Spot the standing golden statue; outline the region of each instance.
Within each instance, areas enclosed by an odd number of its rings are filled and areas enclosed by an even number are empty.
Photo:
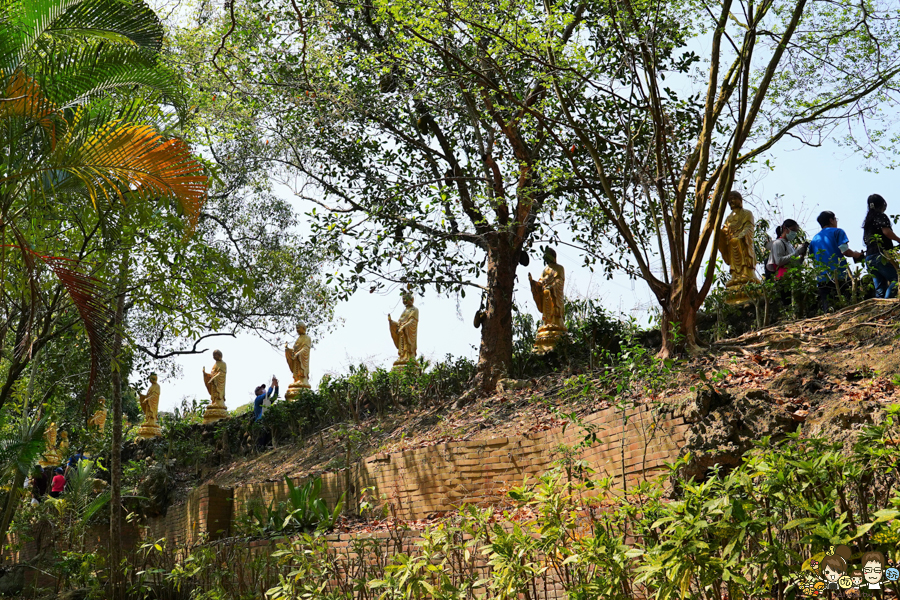
[[[738,191],[730,191],[728,201],[732,211],[722,226],[718,243],[718,248],[724,261],[730,268],[730,280],[725,284],[726,290],[726,302],[730,304],[745,304],[751,299],[744,287],[749,283],[759,283],[756,271],[756,255],[753,238],[755,230],[753,214],[748,210],[743,208],[743,197]]]
[[[311,339],[306,332],[306,325],[302,323],[298,323],[296,329],[298,336],[292,348],[285,344],[285,354],[287,362],[293,376],[293,381],[288,387],[285,397],[288,400],[295,400],[300,394],[300,390],[310,388],[309,379],[309,366],[311,346]]]
[[[144,414],[144,420],[137,433],[137,438],[148,439],[161,436],[162,432],[158,422],[158,408],[160,396],[160,387],[158,383],[158,378],[156,373],[151,373],[149,377],[150,385],[146,394],[138,393],[138,397],[141,408]]]
[[[210,403],[207,407],[203,417],[203,422],[206,424],[212,423],[222,419],[227,418],[228,414],[225,404],[225,388],[227,367],[226,363],[222,360],[223,355],[220,350],[213,351],[213,358],[216,361],[209,374],[203,367],[203,376],[206,387],[210,395]]]
[[[66,431],[62,431],[59,433],[60,439],[58,446],[58,454],[65,460],[68,455],[70,444],[68,438],[68,434]]]
[[[102,432],[104,428],[107,417],[107,410],[105,406],[105,398],[101,397],[98,400],[99,408],[88,421],[88,428],[94,428],[98,429]]]
[[[543,354],[552,351],[556,344],[567,332],[565,325],[564,287],[565,283],[565,268],[556,262],[557,256],[555,250],[547,248],[544,253],[545,267],[538,282],[533,279],[530,273],[528,275],[531,291],[538,309],[542,315],[542,324],[538,330],[533,349],[534,353]]]
[[[45,450],[39,462],[40,466],[45,467],[52,467],[59,466],[63,461],[61,456],[57,447],[57,429],[55,423],[49,424],[45,431],[44,437],[45,443]]]
[[[408,290],[403,290],[402,295],[405,308],[398,320],[394,321],[389,314],[388,316],[390,331],[394,344],[398,351],[398,359],[394,362],[393,369],[398,370],[403,369],[409,363],[415,364],[417,352],[417,331],[419,316],[419,311],[413,304],[413,293]]]

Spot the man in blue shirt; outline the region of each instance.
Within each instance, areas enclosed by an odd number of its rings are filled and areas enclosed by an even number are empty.
[[[267,392],[264,385],[258,386],[255,391],[254,410],[254,414],[255,420],[260,420],[263,416],[265,407],[273,402],[277,400],[279,391],[278,381],[274,376],[272,382]]]
[[[864,253],[850,250],[848,237],[844,231],[837,227],[837,219],[834,213],[830,211],[824,211],[816,218],[822,228],[809,243],[809,254],[814,260],[819,271],[817,278],[819,304],[823,311],[829,311],[832,307],[832,302],[846,282],[848,267],[845,257],[851,257],[857,260],[864,258]]]

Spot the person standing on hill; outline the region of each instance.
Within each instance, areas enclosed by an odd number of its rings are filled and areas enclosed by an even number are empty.
[[[809,253],[821,271],[817,275],[818,298],[821,310],[825,312],[831,309],[835,298],[841,293],[841,289],[846,287],[846,283],[848,276],[848,265],[845,257],[851,257],[858,260],[864,258],[864,253],[849,249],[849,240],[844,230],[837,227],[837,219],[833,211],[824,211],[816,218],[822,229],[811,240],[809,246]]]
[[[273,378],[272,382],[267,392],[264,383],[255,389],[254,411],[254,416],[257,421],[261,419],[264,413],[266,407],[276,400],[277,400],[279,391],[277,378]]]
[[[50,496],[54,498],[59,498],[65,487],[66,483],[66,479],[63,473],[63,469],[59,467],[55,469],[55,474],[52,480]]]
[[[796,248],[792,244],[796,239],[800,229],[799,225],[794,219],[786,219],[781,226],[776,227],[776,239],[770,244],[770,253],[765,266],[765,276],[767,280],[775,279],[776,305],[780,304],[782,310],[787,311],[792,305],[793,295],[790,284],[792,279],[789,274],[791,269],[799,266],[805,257],[808,246],[807,241]]]
[[[805,242],[795,249],[792,244],[800,230],[798,223],[792,219],[786,219],[781,226],[775,228],[777,239],[772,242],[770,255],[766,263],[766,276],[781,279],[785,276],[789,268],[796,266],[803,261],[809,244]]]
[[[895,242],[900,242],[900,238],[893,231],[891,227],[891,221],[885,213],[887,206],[885,199],[878,194],[873,194],[868,197],[867,202],[868,211],[863,224],[864,235],[863,240],[866,246],[866,262],[869,273],[873,276],[877,298],[889,298],[893,296],[897,285],[898,276],[896,268],[884,255],[884,251],[893,249]]]
[[[32,503],[33,505],[41,502],[47,491],[49,479],[45,471],[38,466],[34,470],[31,483],[32,499]]]

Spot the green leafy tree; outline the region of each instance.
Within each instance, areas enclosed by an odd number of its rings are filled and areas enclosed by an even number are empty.
[[[200,113],[196,137],[208,140],[215,154],[227,160],[235,141],[241,144],[243,163],[271,174],[311,206],[312,241],[317,247],[340,248],[346,268],[336,273],[345,295],[365,286],[373,292],[389,282],[433,287],[440,293],[475,289],[482,294],[481,344],[477,378],[486,391],[509,369],[512,353],[512,306],[516,274],[570,178],[558,170],[562,157],[530,113],[538,107],[553,111],[543,65],[526,61],[492,42],[492,36],[510,36],[523,42],[543,35],[540,7],[512,8],[481,1],[458,6],[478,31],[444,27],[434,6],[421,11],[385,2],[366,5],[308,1],[297,3],[245,2],[228,13],[211,15],[204,4],[192,16],[202,27],[181,29],[172,48],[173,59],[191,76]],[[556,43],[565,46],[571,38],[571,28],[552,31]],[[495,90],[500,88],[524,102],[519,107]]]
[[[565,156],[565,169],[579,193],[568,196],[567,207],[575,235],[596,260],[647,282],[661,308],[662,354],[667,356],[682,348],[697,350],[696,314],[715,281],[720,229],[731,190],[742,191],[741,178],[786,138],[814,147],[832,136],[869,159],[890,158],[896,138],[891,129],[900,61],[900,18],[892,1],[836,2],[829,0],[738,0],[687,2],[680,0],[651,4],[605,0],[585,4],[542,3],[545,36],[521,39],[486,32],[494,45],[526,62],[546,65],[545,84],[556,101],[530,107],[526,98],[495,88],[515,110],[529,110],[551,143]],[[407,3],[394,8],[411,19],[431,14],[436,22],[431,33],[420,36],[433,45],[439,43],[441,30],[473,22],[466,11],[450,3]],[[577,44],[552,43],[553,33],[571,27]]]
[[[646,281],[660,305],[664,356],[684,347],[697,349],[695,316],[714,281],[719,228],[726,212],[728,194],[749,168],[786,137],[814,146],[849,124],[840,140],[872,159],[892,145],[878,107],[894,101],[892,84],[899,68],[897,13],[887,0],[858,3],[805,0],[640,3],[604,1],[501,4],[427,1],[357,3],[252,1],[221,14],[203,7],[196,15],[206,26],[179,49],[184,68],[197,76],[209,102],[202,105],[216,139],[246,139],[259,164],[278,170],[299,196],[314,204],[317,239],[343,242],[350,269],[344,281],[348,290],[377,281],[432,283],[441,290],[464,289],[484,271],[487,276],[480,373],[499,372],[509,364],[511,320],[507,308],[521,251],[528,248],[544,217],[564,199],[568,224],[589,255],[609,272],[618,268]]]

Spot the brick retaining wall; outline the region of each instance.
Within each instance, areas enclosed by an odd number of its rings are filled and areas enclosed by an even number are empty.
[[[665,472],[664,464],[677,458],[688,426],[681,417],[660,417],[648,407],[640,406],[624,410],[610,408],[588,415],[581,426],[572,425],[520,436],[444,443],[428,447],[371,456],[340,472],[322,474],[323,496],[331,507],[346,490],[350,506],[364,488],[374,488],[373,497],[385,499],[400,518],[411,520],[423,519],[434,513],[451,511],[464,504],[491,505],[502,497],[510,487],[521,485],[526,477],[533,480],[548,472],[559,458],[558,447],[573,447],[582,442],[589,428],[596,432],[597,442],[582,449],[579,457],[601,477],[612,477],[616,488],[622,489],[624,461],[624,479],[629,487]],[[212,539],[234,531],[233,522],[245,513],[247,504],[254,497],[267,504],[287,499],[288,488],[284,480],[240,486],[232,490],[207,484],[193,490],[184,504],[170,508],[165,518],[152,519],[146,535],[154,540],[165,536],[172,545],[194,544],[204,533]]]
[[[621,489],[624,481],[629,487],[665,472],[665,464],[678,458],[688,426],[681,417],[661,416],[646,406],[625,409],[609,408],[588,415],[582,423],[519,436],[445,443],[387,454],[376,454],[358,462],[342,472],[322,474],[323,496],[332,508],[339,497],[346,492],[349,506],[354,506],[363,488],[374,488],[372,496],[390,504],[395,515],[407,520],[419,520],[435,513],[451,511],[465,504],[492,505],[502,498],[511,487],[521,485],[526,478],[533,480],[548,472],[560,458],[559,446],[574,447],[583,442],[588,431],[596,433],[596,442],[584,445],[577,456],[600,477],[612,477],[615,489]],[[140,537],[132,535],[134,545],[165,538],[169,548],[191,546],[205,539],[214,540],[236,533],[235,520],[243,515],[250,500],[257,497],[266,504],[285,500],[289,489],[283,480],[242,486],[233,489],[204,484],[191,491],[185,501],[169,508],[165,517],[150,518]],[[420,537],[410,531],[400,540],[394,531],[360,535],[374,538],[386,553],[414,551]],[[337,553],[350,553],[352,545],[350,534],[329,535],[330,547]],[[563,597],[560,587],[551,580],[543,581],[540,597],[549,600]],[[31,540],[16,557],[27,561],[37,550]],[[268,552],[274,543],[265,540],[250,543],[255,551]],[[102,547],[106,542],[99,530],[91,545]]]

